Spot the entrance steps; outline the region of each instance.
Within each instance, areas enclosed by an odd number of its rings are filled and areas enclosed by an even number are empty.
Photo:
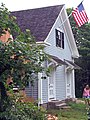
[[[70,109],[72,107],[68,106],[68,105],[66,101],[64,100],[58,101],[60,100],[52,100],[48,102],[48,109]]]

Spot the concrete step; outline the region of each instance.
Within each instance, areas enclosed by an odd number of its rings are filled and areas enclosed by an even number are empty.
[[[60,104],[56,105],[56,109],[68,109],[72,108],[65,103]]]
[[[65,100],[60,101],[58,100],[53,100],[49,102],[48,103],[48,109],[66,109],[64,108],[69,109],[71,107],[69,106],[68,106],[66,102],[65,101]]]

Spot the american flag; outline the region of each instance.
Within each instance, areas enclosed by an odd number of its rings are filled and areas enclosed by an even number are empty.
[[[82,2],[76,7],[78,8],[75,8],[72,12],[72,14],[76,22],[79,27],[83,25],[84,24],[89,21],[89,20],[86,13],[83,5]]]

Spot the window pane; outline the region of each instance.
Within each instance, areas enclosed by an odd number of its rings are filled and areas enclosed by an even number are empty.
[[[59,47],[64,48],[64,33],[56,29],[56,46]]]

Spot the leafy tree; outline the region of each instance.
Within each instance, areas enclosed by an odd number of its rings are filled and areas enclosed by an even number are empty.
[[[80,27],[77,26],[73,18],[73,16],[72,16],[69,18],[72,29],[75,39],[79,52],[80,56],[78,60],[77,58],[75,61],[79,66],[81,66],[82,69],[80,70],[76,70],[76,95],[77,97],[81,97],[82,95],[82,91],[85,84],[89,84],[90,82],[90,66],[89,68],[90,64],[90,23],[87,23]],[[68,10],[67,8],[68,16],[72,11],[72,10],[70,7]]]
[[[1,93],[0,102],[0,111],[5,111],[6,109],[6,104],[8,100],[8,96],[6,90],[8,89],[9,91],[10,87],[14,87],[12,85],[8,87],[6,83],[7,82],[7,78],[12,77],[13,81],[13,85],[17,85],[22,88],[26,86],[29,81],[32,82],[35,80],[34,74],[35,76],[39,72],[45,71],[46,68],[43,68],[43,66],[41,66],[42,62],[47,58],[47,56],[44,52],[43,50],[43,46],[36,44],[34,37],[30,34],[30,30],[26,30],[26,31],[27,32],[23,33],[18,26],[15,21],[17,19],[13,16],[11,16],[11,15],[7,8],[2,4],[0,8],[0,36],[5,35],[7,30],[13,37],[14,35],[14,39],[9,38],[7,42],[4,42],[0,41],[0,89]]]

